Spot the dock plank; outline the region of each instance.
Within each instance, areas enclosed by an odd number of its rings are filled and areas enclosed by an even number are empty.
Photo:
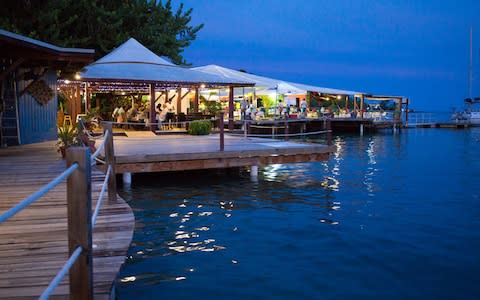
[[[181,171],[188,170],[239,167],[266,164],[319,161],[328,159],[330,153],[336,151],[334,146],[261,138],[247,138],[226,134],[224,151],[219,151],[219,134],[213,134],[206,136],[173,135],[165,136],[157,136],[149,138],[138,138],[118,137],[114,138],[116,165],[116,173],[130,172],[134,173],[147,172]]]
[[[66,183],[63,182],[39,200],[9,220],[0,225],[0,299],[37,299],[68,258]],[[0,212],[5,211],[46,184],[65,169],[65,163],[56,152],[52,142],[0,149]],[[108,203],[106,198],[99,214],[93,234],[94,295],[96,299],[108,299],[113,282],[124,259],[133,235],[134,223],[133,211],[119,196],[117,203]],[[97,202],[104,176],[98,170],[92,177],[92,192],[93,206]],[[69,297],[68,275],[55,291],[51,299],[64,299]]]

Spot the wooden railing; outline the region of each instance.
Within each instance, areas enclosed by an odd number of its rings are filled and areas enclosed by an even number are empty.
[[[67,273],[69,273],[70,299],[93,299],[93,270],[92,233],[105,193],[108,187],[108,198],[111,203],[116,203],[115,161],[114,154],[112,128],[111,123],[104,123],[104,141],[92,156],[88,147],[71,147],[67,149],[66,157],[67,169],[54,179],[44,186],[1,215],[0,216],[0,223],[4,222],[39,199],[44,195],[66,179],[67,183],[67,194],[68,240],[69,258],[38,299],[48,299]],[[106,175],[95,209],[92,214],[92,208],[91,167],[99,162],[106,164]],[[98,158],[104,151],[104,161]]]
[[[268,124],[263,125],[251,120],[243,120],[243,137],[254,137],[283,138],[287,140],[291,137],[302,137],[314,135],[326,134],[326,140],[328,145],[332,145],[332,141],[331,118],[323,118],[322,130],[310,132],[306,132],[306,123],[302,123],[302,128],[300,133],[289,133],[290,123],[298,123],[298,120],[278,120],[274,121],[272,125]],[[266,129],[271,130],[271,133],[265,134],[252,134],[251,131],[252,128],[262,129]],[[283,133],[278,133],[278,129],[283,129]]]

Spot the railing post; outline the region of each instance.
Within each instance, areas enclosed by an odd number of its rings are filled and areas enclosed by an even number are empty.
[[[285,140],[288,140],[289,128],[288,118],[286,116],[285,121],[285,126],[284,124],[285,128],[284,130],[285,136]]]
[[[79,166],[67,179],[67,201],[69,257],[78,246],[82,247],[82,252],[77,260],[70,270],[69,275],[70,295],[70,299],[93,299],[93,272],[92,249],[92,227],[91,218],[92,212],[91,189],[91,173],[90,152],[87,147],[70,147],[67,151],[66,159],[68,167],[77,162]]]
[[[103,123],[104,134],[108,131],[109,133],[105,142],[105,157],[106,167],[106,171],[110,165],[111,167],[111,172],[110,176],[108,180],[108,195],[109,203],[116,203],[117,199],[116,178],[115,158],[114,153],[113,135],[112,124],[110,123]]]
[[[247,136],[247,121],[245,117],[243,119],[244,127],[243,125],[244,129],[244,137],[246,140]]]
[[[224,151],[224,113],[223,111],[219,113],[219,118],[220,136],[220,151]]]
[[[326,122],[327,138],[327,145],[332,145],[332,139],[331,124],[331,120],[329,117],[327,120],[326,118]]]

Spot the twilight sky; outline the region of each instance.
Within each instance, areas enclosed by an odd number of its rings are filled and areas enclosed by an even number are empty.
[[[467,93],[467,73],[469,58],[469,27],[473,24],[474,74],[474,96],[480,96],[480,0],[323,0],[173,0],[174,6],[183,1],[186,8],[193,8],[193,26],[201,23],[205,25],[194,42],[184,53],[186,60],[196,66],[215,64],[235,69],[243,69],[255,74],[296,82],[334,88],[353,90],[376,94],[404,95],[411,99],[412,107],[419,110],[449,111],[454,107],[461,108]]]

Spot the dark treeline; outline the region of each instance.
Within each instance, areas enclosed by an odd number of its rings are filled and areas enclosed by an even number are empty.
[[[183,2],[174,12],[170,0],[165,2],[152,0],[38,0],[23,0],[13,1],[1,0],[0,13],[0,28],[64,47],[70,47],[91,48],[95,49],[97,58],[106,54],[130,37],[135,38],[158,55],[168,57],[176,64],[188,64],[182,55],[183,50],[190,45],[203,25],[190,26],[192,9],[184,10]]]

